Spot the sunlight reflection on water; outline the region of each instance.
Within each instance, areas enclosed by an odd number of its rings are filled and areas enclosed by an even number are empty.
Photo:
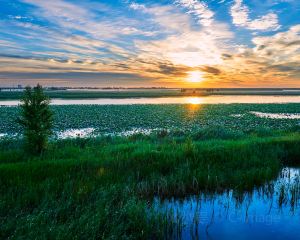
[[[114,99],[110,98],[92,99],[52,99],[51,102],[52,105],[120,105],[143,104],[201,104],[220,104],[243,103],[300,103],[300,96],[253,96],[249,95],[237,96],[229,96],[231,95],[223,96],[219,96],[187,97],[172,97],[150,98],[130,98]],[[20,102],[16,100],[0,100],[0,106],[17,106]]]
[[[95,129],[93,128],[84,128],[82,129],[68,129],[64,131],[58,132],[56,134],[57,138],[61,139],[74,138],[85,138],[90,137],[92,136]]]
[[[279,119],[300,119],[300,114],[298,113],[267,113],[259,112],[251,111],[253,112],[249,112],[251,113],[258,117],[262,118]]]

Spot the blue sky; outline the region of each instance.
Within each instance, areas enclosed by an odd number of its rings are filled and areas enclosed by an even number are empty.
[[[300,0],[164,0],[160,1],[142,0],[135,1],[125,0],[106,1],[102,0],[85,1],[69,0],[18,0],[14,1],[0,0],[0,86],[23,85],[40,83],[47,86],[92,86],[103,87],[109,86],[138,87],[154,86],[175,87],[300,87]]]

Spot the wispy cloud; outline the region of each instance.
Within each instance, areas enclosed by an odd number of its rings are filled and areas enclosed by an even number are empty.
[[[145,5],[136,3],[134,2],[132,2],[129,6],[131,9],[136,10],[146,10],[146,9]]]
[[[93,37],[98,39],[113,38],[117,37],[123,34],[123,33],[128,34],[128,31],[123,31],[124,27],[126,29],[128,26],[134,24],[130,19],[125,17],[125,16],[121,19],[112,19],[114,20],[102,19],[94,10],[103,10],[100,8],[104,8],[107,11],[103,5],[96,6],[100,9],[94,9],[92,4],[91,6],[88,5],[82,6],[79,4],[68,2],[61,0],[44,1],[34,0],[21,0],[24,2],[33,5],[37,8],[34,14],[39,17],[47,20],[54,24],[68,33],[72,33],[75,31],[79,31],[88,34]],[[143,32],[139,30],[139,34],[143,35]],[[108,9],[112,12],[114,10]]]
[[[234,0],[234,3],[231,8],[230,11],[231,17],[232,15],[233,24],[240,27],[244,27],[251,30],[267,30],[274,31],[279,29],[280,27],[278,20],[278,16],[274,13],[269,13],[256,19],[251,20],[249,16],[250,12],[249,8],[244,4],[243,5],[243,0]]]
[[[143,16],[143,21],[144,21],[151,25],[158,24],[160,35],[165,34],[174,34],[182,32],[189,30],[189,17],[184,14],[180,13],[174,6],[170,5],[148,5],[133,3],[132,2],[129,6],[131,9],[144,14],[148,14]]]
[[[267,62],[271,65],[275,64],[276,65],[281,64],[288,65],[288,63],[298,63],[298,72],[300,75],[300,24],[292,27],[287,31],[278,33],[272,36],[258,37],[253,38],[252,42],[255,44],[254,52],[256,57],[267,59]]]
[[[214,12],[209,9],[207,4],[205,2],[196,0],[176,0],[175,3],[187,9],[188,9],[188,13],[193,14],[198,20],[199,24],[203,25],[204,26],[210,26],[213,20]]]

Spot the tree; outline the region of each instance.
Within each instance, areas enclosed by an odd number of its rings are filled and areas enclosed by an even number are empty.
[[[25,145],[30,152],[39,154],[43,152],[46,148],[48,143],[48,138],[52,133],[53,118],[53,114],[49,106],[51,100],[44,94],[42,86],[38,84],[36,87],[32,88],[28,86],[26,88],[23,96],[21,100],[21,115],[17,122],[23,127],[24,141],[25,139]]]

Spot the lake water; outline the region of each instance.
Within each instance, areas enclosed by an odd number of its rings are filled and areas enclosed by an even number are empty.
[[[295,114],[297,113],[292,114],[286,113],[265,113],[253,111],[249,112],[251,113],[258,117],[262,118],[279,119],[300,119],[300,115],[299,113]]]
[[[91,99],[52,99],[51,104],[54,105],[119,105],[142,104],[220,104],[243,103],[300,103],[300,96],[254,96],[250,95],[234,96],[226,95],[228,96],[214,96],[192,97],[172,97],[150,98],[131,98],[115,99],[111,98]],[[19,104],[19,100],[0,100],[0,106],[15,106]]]
[[[173,211],[173,217],[174,221],[179,223],[178,232],[174,233],[174,239],[220,239],[224,240],[239,239],[250,240],[254,239],[258,240],[263,239],[299,239],[300,233],[300,170],[293,168],[284,168],[277,179],[252,192],[236,195],[231,191],[221,194],[217,194],[213,196],[201,195],[188,198],[181,200],[176,199],[160,201],[156,198],[155,203],[160,211]]]

